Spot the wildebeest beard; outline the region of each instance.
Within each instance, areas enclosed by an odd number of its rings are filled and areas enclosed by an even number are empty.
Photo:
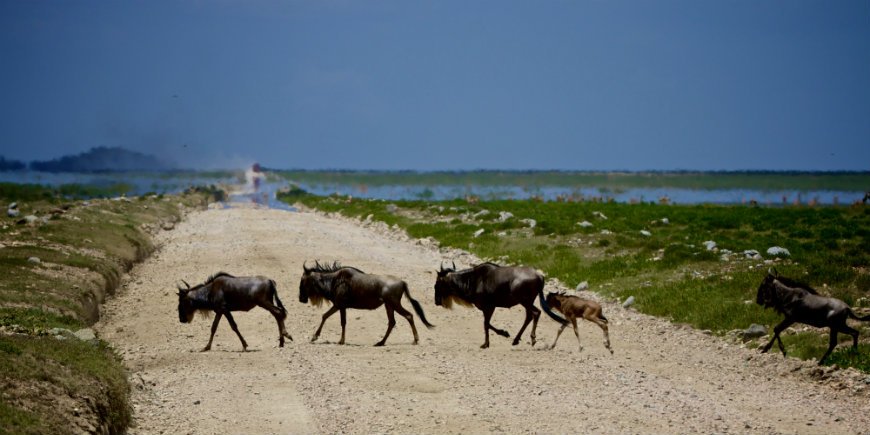
[[[442,297],[441,303],[443,307],[448,309],[452,309],[454,302],[460,305],[467,307],[472,307],[473,305],[469,302],[462,298],[458,296],[452,294],[447,296]]]

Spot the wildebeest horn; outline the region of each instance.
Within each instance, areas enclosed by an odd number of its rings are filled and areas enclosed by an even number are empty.
[[[443,272],[444,270],[443,264],[443,260],[442,260],[439,266],[440,267],[439,272]]]
[[[776,277],[778,276],[778,271],[773,267],[772,267],[768,269],[768,274],[773,276]]]
[[[456,269],[456,266],[454,261],[450,261],[452,262],[452,268],[455,272]]]
[[[308,273],[310,270],[310,269],[306,267],[307,260],[306,259],[303,263],[303,268],[304,272]]]
[[[190,289],[190,285],[185,281],[182,279],[181,281],[186,285],[187,289]]]

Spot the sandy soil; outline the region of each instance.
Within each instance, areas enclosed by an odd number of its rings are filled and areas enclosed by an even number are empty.
[[[545,350],[554,338],[558,325],[543,315],[538,328],[538,345],[531,348],[527,331],[520,345],[513,347],[508,339],[492,335],[490,349],[478,349],[483,339],[481,312],[463,307],[446,310],[433,304],[434,268],[455,255],[385,234],[375,228],[317,214],[241,207],[196,212],[173,230],[159,234],[160,252],[133,270],[118,295],[108,303],[97,332],[119,350],[131,372],[134,387],[135,425],[132,434],[317,433],[780,433],[833,434],[870,433],[870,401],[862,387],[829,381],[837,374],[777,355],[766,355],[605,302],[615,356],[604,349],[600,329],[589,323],[581,324],[582,353],[572,333],[566,330],[555,350]],[[417,321],[422,342],[414,347],[409,325],[397,316],[397,326],[385,347],[373,347],[386,330],[385,310],[348,312],[347,345],[337,346],[340,329],[338,316],[329,319],[318,342],[308,342],[326,308],[299,304],[297,290],[304,259],[338,260],[371,273],[390,274],[404,278],[436,328],[428,331]],[[289,314],[286,326],[296,341],[278,349],[275,320],[262,308],[234,315],[250,349],[242,354],[240,342],[224,321],[220,326],[211,352],[197,352],[207,341],[211,319],[197,319],[191,324],[179,324],[175,286],[181,278],[196,284],[219,270],[238,275],[264,275],[274,279]],[[492,323],[515,334],[523,319],[522,309],[497,310]],[[461,267],[474,260],[462,255],[456,262]],[[829,382],[812,380],[808,372]]]

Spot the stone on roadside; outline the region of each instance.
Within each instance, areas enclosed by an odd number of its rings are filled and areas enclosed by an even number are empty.
[[[608,217],[602,213],[598,211],[593,211],[593,216],[600,218],[598,219],[607,220],[608,218]]]
[[[576,224],[580,226],[580,227],[587,228],[592,227],[593,225],[593,224],[585,220]]]
[[[660,220],[662,224],[668,225],[669,223],[669,219],[666,217]]]
[[[526,218],[519,221],[521,222],[528,225],[530,229],[531,228],[535,228],[536,224],[537,223],[535,219]]]
[[[790,253],[788,249],[777,246],[774,246],[767,249],[767,254],[774,256],[786,256],[786,257],[790,256]]]
[[[169,231],[174,229],[175,227],[174,223],[170,222],[165,222],[162,226],[163,230]]]
[[[706,248],[706,250],[711,251],[715,248],[717,247],[717,245],[715,241],[709,240],[702,243]]]
[[[514,216],[512,213],[505,211],[499,211],[499,216],[496,220],[498,221],[496,222],[504,222],[513,217]]]
[[[651,232],[650,232],[646,230],[642,230],[641,229],[640,234],[644,236],[649,237],[652,235]]]
[[[97,344],[98,340],[95,333],[93,329],[89,328],[84,328],[73,332],[74,336],[80,340],[93,344]]]
[[[7,216],[10,217],[14,218],[19,216],[20,215],[20,211],[16,209],[10,208],[7,211]]]
[[[576,286],[575,290],[578,291],[586,290],[589,288],[589,284],[588,281],[582,281]]]
[[[483,234],[486,231],[483,229],[479,229],[473,233],[473,237],[476,238]]]
[[[744,342],[752,339],[761,337],[766,336],[768,332],[765,326],[757,324],[751,324],[747,329],[743,330],[740,334]]]
[[[762,257],[758,251],[753,249],[749,249],[751,250],[744,250],[743,253],[746,259],[760,260],[763,258]]]
[[[630,296],[622,303],[622,307],[624,308],[628,308],[633,305],[635,301],[635,297],[634,296]]]
[[[34,257],[30,257],[26,260],[30,263],[36,264],[40,264],[41,263],[41,259],[37,257],[33,256]]]

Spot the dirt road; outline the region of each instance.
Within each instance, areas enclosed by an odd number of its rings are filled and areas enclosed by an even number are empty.
[[[528,344],[528,330],[521,344],[513,348],[508,339],[492,335],[490,349],[478,349],[483,340],[481,312],[459,306],[449,311],[433,304],[434,271],[444,257],[437,250],[384,236],[381,232],[317,214],[242,207],[196,212],[174,230],[159,234],[160,251],[132,272],[121,292],[107,306],[97,332],[119,350],[133,375],[136,434],[315,433],[799,433],[835,434],[870,433],[870,401],[851,390],[790,373],[809,370],[807,363],[784,361],[780,355],[765,355],[607,303],[615,356],[605,351],[600,330],[590,323],[581,324],[582,353],[570,331],[566,331],[554,351],[545,350],[555,336],[558,325],[542,315],[535,349]],[[299,304],[297,289],[304,259],[338,260],[371,273],[392,274],[404,278],[436,328],[428,331],[418,322],[421,344],[413,347],[410,329],[401,317],[385,348],[372,346],[386,332],[385,310],[348,312],[347,345],[337,346],[340,328],[337,314],[327,322],[319,342],[308,342],[326,308]],[[289,314],[286,326],[296,340],[279,349],[274,319],[261,308],[234,316],[250,347],[244,354],[239,342],[226,323],[221,323],[211,352],[197,352],[207,341],[211,320],[198,318],[191,324],[179,324],[175,286],[181,278],[197,284],[219,270],[238,275],[264,275],[274,279]],[[497,310],[492,323],[515,334],[524,319],[521,309]]]

